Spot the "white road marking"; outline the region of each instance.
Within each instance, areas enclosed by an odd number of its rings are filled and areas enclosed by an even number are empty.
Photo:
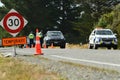
[[[51,56],[63,59],[71,60],[84,62],[92,63],[96,64],[105,65],[117,67],[120,67],[120,64],[117,64],[104,62],[95,61],[91,60],[79,59],[69,57],[65,57],[56,55],[51,55]]]

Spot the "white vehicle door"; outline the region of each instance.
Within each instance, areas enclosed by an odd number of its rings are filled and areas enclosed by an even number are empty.
[[[95,31],[93,31],[90,36],[89,38],[89,42],[90,44],[94,44],[95,36]]]

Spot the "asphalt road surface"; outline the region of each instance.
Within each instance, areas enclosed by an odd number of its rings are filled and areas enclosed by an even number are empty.
[[[88,49],[66,49],[68,48],[64,49],[54,48],[53,49],[49,48],[47,49],[41,49],[43,54],[45,55],[41,55],[41,56],[57,61],[66,61],[75,63],[79,64],[83,64],[84,65],[97,67],[102,68],[113,70],[116,70],[120,72],[120,50],[114,50],[100,49],[96,50],[92,49],[94,50]],[[22,48],[16,48],[16,51],[17,55],[34,55],[36,51],[35,50],[34,48],[26,48],[20,49]],[[9,54],[14,54],[14,50],[15,51],[13,47],[8,47],[10,48],[0,48],[0,53],[2,53],[6,55]]]

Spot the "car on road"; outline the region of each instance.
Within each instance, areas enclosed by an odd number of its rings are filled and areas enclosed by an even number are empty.
[[[89,49],[94,49],[92,48],[97,49],[99,48],[97,47],[107,47],[109,49],[114,48],[112,49],[117,49],[118,45],[117,42],[118,44],[117,38],[115,34],[113,34],[112,30],[108,29],[96,28],[98,29],[94,29],[90,35],[89,38]]]
[[[66,47],[66,43],[63,33],[60,31],[47,31],[47,33],[46,33],[44,38],[43,41],[43,45],[46,45],[46,48],[49,48],[47,47],[52,45],[55,46],[60,46],[60,48],[65,48]]]

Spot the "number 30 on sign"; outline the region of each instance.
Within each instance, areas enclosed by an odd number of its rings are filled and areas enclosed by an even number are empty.
[[[9,14],[5,14],[7,15],[2,19],[1,24],[2,27],[12,35],[15,36],[24,28],[27,23],[28,23],[26,19],[21,16],[23,15],[21,15],[16,11],[13,9],[12,9],[7,13]]]

